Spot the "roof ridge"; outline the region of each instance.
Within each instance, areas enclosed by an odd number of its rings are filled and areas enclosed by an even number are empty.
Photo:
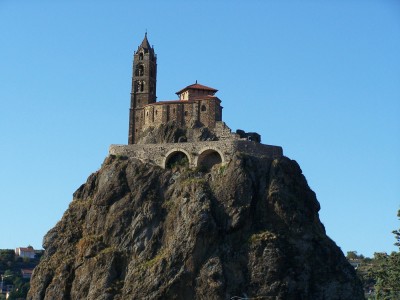
[[[180,94],[184,91],[190,89],[206,90],[211,91],[215,93],[219,90],[197,83],[197,79],[196,82],[196,83],[189,85],[177,92],[175,93],[179,95]]]

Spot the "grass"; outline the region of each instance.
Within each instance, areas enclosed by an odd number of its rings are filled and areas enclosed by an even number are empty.
[[[168,200],[163,203],[163,207],[167,210],[169,211],[173,209],[175,206],[175,201],[173,199],[169,199],[171,200]]]
[[[206,183],[206,180],[204,178],[200,178],[194,177],[196,178],[191,177],[186,179],[181,183],[184,185],[190,185],[197,184],[201,184],[201,185]]]
[[[155,257],[149,260],[144,262],[143,265],[144,268],[151,268],[165,257],[165,255],[164,251],[160,251]]]
[[[160,250],[157,255],[150,259],[141,263],[135,267],[136,271],[143,274],[142,272],[153,267],[154,266],[164,258],[166,254],[164,250]]]
[[[275,233],[268,231],[264,231],[259,233],[251,235],[249,239],[249,243],[252,244],[258,243],[262,241],[273,240],[277,239],[277,237]]]
[[[218,174],[223,174],[227,168],[227,164],[223,165],[220,165],[218,169]]]
[[[75,199],[71,202],[70,206],[89,207],[91,203],[92,205],[93,199],[89,197],[88,198],[82,199]]]
[[[87,248],[93,245],[102,241],[102,236],[100,235],[89,235],[83,237],[77,242],[76,246],[77,252],[83,255],[83,254]]]
[[[115,246],[112,246],[105,248],[98,253],[101,254],[105,255],[109,253],[113,253],[118,251],[116,247]]]
[[[179,158],[170,165],[169,168],[173,169],[183,167],[188,167],[189,163],[189,161],[187,157],[185,156],[181,158]]]

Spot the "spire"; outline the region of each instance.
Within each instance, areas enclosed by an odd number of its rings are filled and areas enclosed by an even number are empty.
[[[141,48],[146,49],[151,49],[151,47],[148,41],[147,36],[147,30],[146,30],[144,39],[143,40],[140,46]]]

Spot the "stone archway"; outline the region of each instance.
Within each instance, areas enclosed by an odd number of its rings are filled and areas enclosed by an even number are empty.
[[[190,156],[185,150],[181,149],[173,149],[167,153],[164,160],[163,165],[164,168],[170,168],[174,166],[191,166],[191,160]]]
[[[200,168],[204,168],[208,170],[212,168],[215,165],[219,164],[224,163],[224,159],[222,154],[217,150],[213,149],[207,149],[203,151],[202,151],[198,157],[196,166]]]

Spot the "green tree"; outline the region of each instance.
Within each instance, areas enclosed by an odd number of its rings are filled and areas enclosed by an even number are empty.
[[[346,258],[351,260],[358,259],[364,259],[364,256],[362,254],[358,255],[357,252],[358,251],[348,251],[346,257]]]
[[[374,267],[370,270],[370,274],[374,277],[376,281],[375,288],[376,295],[376,299],[392,300],[396,300],[400,299],[400,252],[393,252],[389,255],[385,253],[374,253]],[[395,237],[397,242],[394,244],[400,247],[400,230],[394,230]],[[400,217],[400,211],[399,209],[397,216]]]
[[[396,246],[400,247],[400,229],[396,230],[394,230],[393,233],[394,234],[397,241],[395,244]],[[400,210],[398,210],[397,216],[400,220]]]
[[[13,261],[15,255],[14,250],[8,249],[0,249],[0,260],[3,261]]]

